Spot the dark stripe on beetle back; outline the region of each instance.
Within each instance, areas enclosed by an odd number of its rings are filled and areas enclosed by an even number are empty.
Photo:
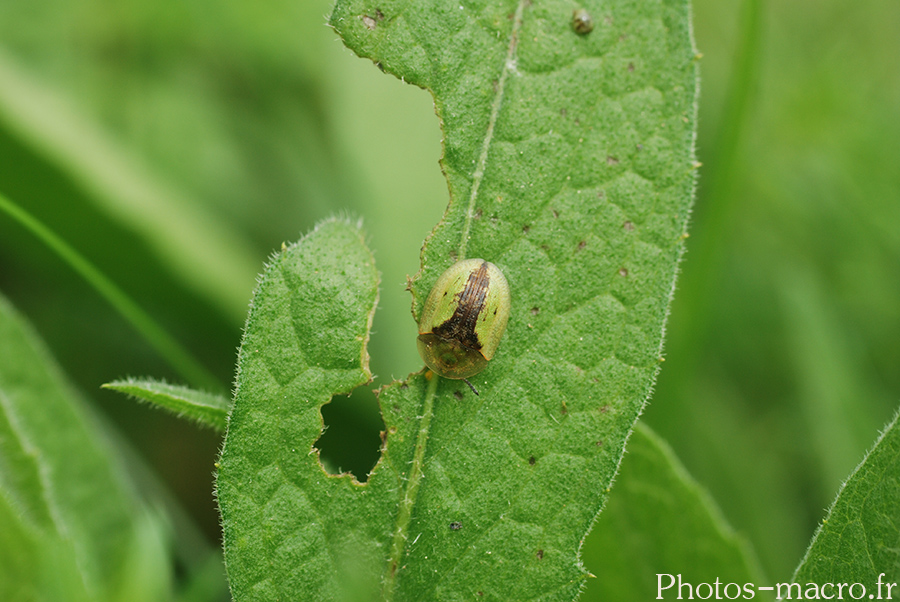
[[[457,295],[458,305],[453,315],[448,320],[432,329],[433,333],[443,338],[457,341],[469,349],[479,350],[483,347],[475,331],[478,318],[484,307],[490,280],[486,262],[483,262],[479,268],[471,272],[462,291]]]

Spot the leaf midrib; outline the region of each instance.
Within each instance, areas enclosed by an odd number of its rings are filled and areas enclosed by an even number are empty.
[[[523,21],[524,6],[528,0],[520,0],[517,6],[507,52],[491,108],[490,118],[474,173],[458,254],[458,260],[466,259],[466,252],[480,184],[483,179],[489,150],[493,137],[495,127],[503,100],[506,81],[510,72],[515,66],[518,41]]]
[[[410,479],[406,485],[394,529],[392,550],[385,568],[383,598],[386,602],[392,601],[396,591],[397,575],[400,565],[400,559],[405,551],[407,531],[416,502],[418,488],[425,462],[425,448],[430,432],[430,423],[438,376],[436,375],[427,390],[420,424],[424,427],[420,429],[417,439],[416,452],[410,470]],[[515,66],[519,35],[523,22],[524,7],[528,0],[519,0],[515,14],[509,44],[491,107],[491,113],[475,169],[472,176],[472,184],[464,220],[457,260],[465,259],[480,184],[484,177],[487,160],[495,129],[504,97],[505,86],[509,73]]]

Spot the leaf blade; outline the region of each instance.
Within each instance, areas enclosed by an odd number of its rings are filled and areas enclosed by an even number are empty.
[[[358,228],[338,219],[323,223],[296,244],[286,248],[270,262],[255,295],[239,356],[234,409],[231,413],[217,477],[217,493],[223,517],[226,564],[234,597],[239,600],[274,599],[279,596],[309,600],[341,599],[341,592],[354,589],[354,579],[342,580],[342,575],[370,581],[372,573],[361,559],[375,558],[379,545],[386,545],[386,535],[367,537],[376,527],[366,527],[367,503],[358,503],[354,494],[360,487],[350,475],[330,476],[323,470],[313,446],[323,429],[320,408],[336,393],[346,393],[370,380],[365,344],[377,297],[377,278],[372,257]],[[380,497],[391,492],[368,489],[367,499],[386,504]],[[359,571],[339,569],[342,562],[348,567],[363,563]]]
[[[118,391],[138,400],[147,402],[171,412],[180,417],[186,417],[220,432],[224,432],[231,405],[231,401],[223,396],[149,378],[138,379],[130,378],[103,384],[102,388]]]
[[[392,73],[432,91],[445,134],[442,164],[450,186],[452,202],[422,251],[422,269],[411,285],[416,316],[435,277],[464,252],[499,264],[513,288],[513,313],[505,340],[486,370],[473,379],[482,395],[475,400],[454,381],[438,380],[433,416],[428,412],[426,375],[420,374],[378,392],[386,431],[383,456],[364,486],[323,474],[312,446],[322,427],[316,412],[332,393],[311,366],[359,360],[354,346],[329,359],[300,351],[325,336],[293,324],[299,315],[319,311],[332,286],[322,281],[292,313],[287,276],[270,267],[257,296],[242,351],[237,398],[222,459],[220,497],[226,522],[226,547],[241,566],[228,562],[236,597],[242,601],[298,592],[310,599],[342,599],[342,575],[358,574],[359,591],[393,600],[514,599],[572,600],[587,577],[576,556],[579,543],[600,509],[633,424],[647,398],[659,364],[662,332],[693,191],[693,136],[696,70],[686,2],[657,5],[636,2],[594,9],[604,26],[585,39],[571,30],[571,10],[552,3],[447,4],[339,2],[331,21],[352,47]],[[404,543],[396,565],[385,556],[392,540]],[[402,498],[414,499],[409,522],[397,514]],[[321,380],[310,387],[296,383],[298,372]],[[354,565],[345,557],[352,548],[363,558]],[[333,262],[332,253],[317,243],[319,256]],[[263,314],[274,328],[254,329]],[[289,418],[273,402],[295,406]]]
[[[757,562],[747,543],[732,530],[709,495],[686,471],[665,441],[642,422],[638,422],[628,442],[628,450],[616,481],[616,487],[586,543],[584,551],[585,563],[598,579],[588,581],[582,600],[609,599],[624,602],[654,599],[660,594],[658,574],[663,573],[661,585],[669,585],[668,576],[683,575],[684,581],[692,584],[721,582],[723,588],[729,583],[728,596],[742,590],[744,584],[764,584]]]
[[[663,322],[672,288],[693,188],[693,130],[697,74],[686,2],[593,4],[595,31],[583,37],[571,29],[572,8],[557,2],[489,2],[430,4],[339,1],[330,21],[350,48],[392,74],[431,91],[444,133],[442,166],[451,192],[450,206],[422,249],[422,268],[411,284],[416,317],[437,275],[462,256],[484,258],[503,268],[514,294],[509,329],[496,358],[473,381],[482,395],[476,401],[448,380],[440,383],[424,461],[424,480],[395,597],[402,600],[467,598],[475,594],[491,599],[573,599],[585,577],[575,550],[599,509],[618,464],[626,438],[648,394],[658,366]],[[389,407],[392,387],[380,394]]]
[[[128,568],[126,561],[142,518],[142,508],[131,485],[126,479],[105,436],[101,434],[35,335],[4,298],[0,297],[0,457],[0,493],[4,498],[6,520],[21,522],[16,530],[41,560],[40,570],[49,570],[55,557],[75,572],[88,593],[96,597],[109,593]],[[74,578],[67,573],[64,579]]]
[[[900,574],[896,560],[896,544],[900,535],[895,517],[900,513],[900,432],[896,413],[872,448],[842,486],[834,502],[813,537],[807,551],[793,575],[792,582],[803,586],[812,583],[821,587],[828,583],[863,584],[867,589],[877,583],[898,582]]]

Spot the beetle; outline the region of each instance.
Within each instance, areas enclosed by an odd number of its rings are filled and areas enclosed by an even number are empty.
[[[438,278],[427,299],[418,326],[417,347],[422,358],[428,367],[437,374],[446,378],[463,380],[472,386],[466,379],[482,371],[493,357],[506,328],[510,310],[510,296],[509,285],[501,270],[495,265],[482,259],[467,259],[455,263]]]

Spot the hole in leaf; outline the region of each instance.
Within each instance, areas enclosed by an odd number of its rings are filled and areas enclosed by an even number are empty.
[[[322,407],[322,413],[325,424],[325,431],[315,444],[320,451],[323,464],[331,475],[349,472],[361,483],[366,481],[369,473],[379,459],[381,443],[380,433],[385,428],[379,412],[377,400],[371,390],[364,386],[353,391],[350,396],[335,396],[330,403]]]

